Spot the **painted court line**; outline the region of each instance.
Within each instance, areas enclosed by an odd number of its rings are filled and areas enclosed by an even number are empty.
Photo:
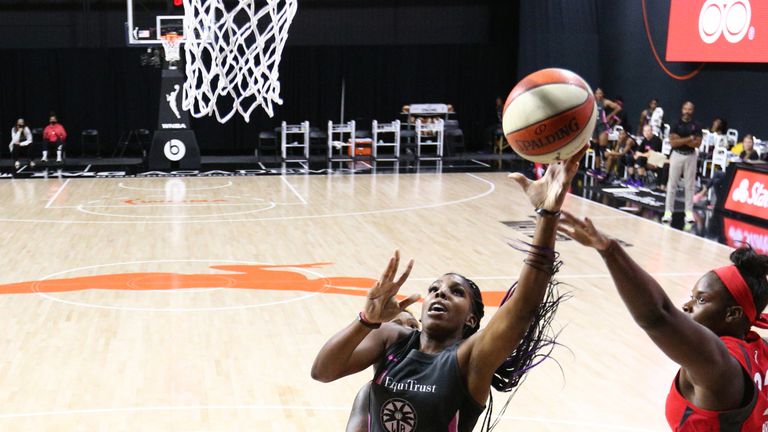
[[[306,205],[307,203],[305,199],[298,192],[290,183],[286,178],[285,176],[280,176],[281,179],[288,187],[297,197],[301,202],[302,204]]]
[[[471,159],[471,162],[473,162],[482,166],[490,168],[492,166],[490,165],[477,160],[473,159]]]
[[[248,218],[241,218],[223,219],[219,217],[226,214],[220,214],[211,219],[197,220],[189,220],[181,219],[162,221],[143,220],[139,223],[153,224],[158,223],[166,224],[171,223],[233,223],[240,222],[273,221],[303,220],[314,219],[391,214],[422,210],[426,210],[465,203],[483,198],[493,193],[496,188],[494,183],[470,173],[460,173],[480,181],[488,187],[483,191],[466,197],[453,200],[405,207],[378,209],[320,214]],[[82,220],[57,218],[53,219],[14,218],[0,217],[0,221],[12,222],[35,223],[87,224],[115,224],[138,223],[133,221],[119,220]],[[82,212],[102,216],[114,217],[120,215],[95,213],[83,208],[77,208]],[[193,217],[204,217],[201,215]]]
[[[280,410],[291,411],[350,412],[351,406],[323,406],[301,405],[268,405],[246,404],[233,404],[231,405],[200,405],[178,406],[136,407],[122,407],[102,408],[59,410],[19,413],[0,413],[0,419],[7,419],[37,417],[63,416],[87,414],[109,414],[151,412],[186,411],[225,410],[250,410],[265,411]],[[650,429],[577,420],[504,415],[500,418],[505,421],[517,421],[578,426],[614,431],[643,432],[658,432]]]
[[[56,206],[50,208],[58,208],[62,209],[67,208],[79,209],[92,208],[139,208],[162,207],[209,207],[232,206],[250,206],[267,205],[270,203],[262,201],[263,202],[243,203],[211,203],[189,204],[160,204],[156,205],[152,204],[141,204],[133,205],[129,204],[121,205],[112,205],[84,204],[73,206]]]
[[[215,186],[194,188],[185,188],[185,191],[210,190],[230,187],[233,185],[232,181],[228,181],[226,184]],[[165,187],[159,188],[147,188],[128,186],[122,182],[118,183],[118,187],[131,190],[159,191],[165,191]]]
[[[144,215],[128,214],[110,213],[98,212],[93,210],[89,210],[81,205],[76,208],[79,211],[83,213],[101,216],[114,217],[137,218],[175,218],[169,222],[177,223],[184,219],[178,219],[181,218],[194,218],[218,216],[228,216],[250,214],[262,212],[270,210],[276,207],[278,205],[273,202],[268,202],[266,207],[259,208],[235,212],[215,214],[191,215]],[[142,207],[124,206],[120,208],[132,208],[136,209]],[[145,223],[150,223],[149,221]]]
[[[586,279],[611,278],[610,273],[596,273],[592,274],[575,274],[571,275],[565,274],[558,274],[554,277],[557,279]],[[648,273],[652,276],[657,277],[697,277],[702,276],[705,272],[659,272],[657,273]],[[516,280],[520,277],[508,275],[506,276],[468,276],[466,277],[472,280]],[[408,280],[417,281],[431,281],[435,280],[435,277],[409,277]]]
[[[606,208],[616,212],[636,218],[644,222],[652,224],[663,229],[668,229],[681,234],[711,243],[729,250],[734,250],[730,246],[724,245],[705,237],[701,237],[684,231],[673,228],[670,226],[661,224],[634,214],[628,213],[622,211],[607,205],[587,199],[571,193],[568,195],[597,206]]]
[[[72,179],[67,179],[60,187],[54,195],[47,203],[45,207],[46,209],[51,207],[51,205],[56,199],[64,189],[70,181]]]

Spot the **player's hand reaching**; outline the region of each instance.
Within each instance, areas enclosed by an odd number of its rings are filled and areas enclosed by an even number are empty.
[[[597,229],[589,218],[585,218],[582,220],[563,210],[558,227],[558,231],[562,232],[583,245],[597,249],[599,251],[604,251],[609,247],[611,239]]]
[[[368,292],[364,313],[366,321],[374,323],[380,323],[389,321],[393,319],[403,310],[420,299],[420,294],[413,294],[407,298],[398,302],[395,297],[401,287],[408,277],[413,267],[414,261],[411,259],[402,275],[396,281],[395,278],[398,270],[400,258],[399,251],[396,250],[392,258],[391,257],[387,266],[377,283]]]
[[[530,180],[520,173],[513,173],[508,176],[521,186],[528,197],[532,205],[536,208],[541,208],[550,212],[559,212],[569,188],[571,181],[577,172],[579,164],[579,162],[586,152],[589,146],[585,145],[582,149],[567,160],[550,164],[545,174],[541,179],[534,181]]]

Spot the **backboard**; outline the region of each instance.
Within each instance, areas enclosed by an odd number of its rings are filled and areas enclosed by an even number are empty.
[[[177,0],[127,0],[126,35],[127,45],[160,45],[162,35],[172,32],[184,37],[184,8],[181,1]]]

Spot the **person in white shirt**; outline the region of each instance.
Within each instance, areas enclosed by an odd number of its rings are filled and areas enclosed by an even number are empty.
[[[14,165],[17,170],[20,166],[19,157],[20,152],[24,150],[28,159],[30,160],[30,165],[34,167],[34,163],[29,156],[29,147],[32,142],[32,135],[30,129],[25,124],[24,119],[18,119],[15,126],[11,129],[11,142],[9,146],[14,161]]]

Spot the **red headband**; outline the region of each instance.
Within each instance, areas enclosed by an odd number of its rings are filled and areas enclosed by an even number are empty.
[[[751,291],[735,265],[728,265],[730,266],[721,267],[713,270],[721,280],[733,297],[739,306],[741,306],[745,315],[749,320],[751,325],[768,330],[768,314],[761,314],[758,316]]]

